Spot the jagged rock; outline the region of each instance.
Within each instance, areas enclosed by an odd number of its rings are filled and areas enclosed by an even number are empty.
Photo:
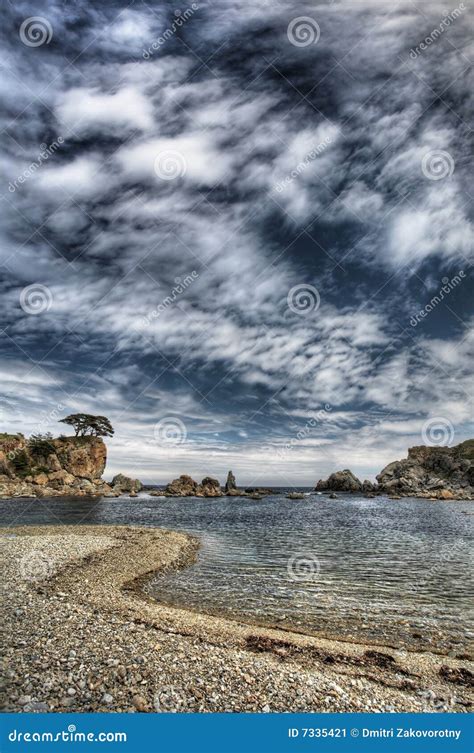
[[[378,485],[377,490],[394,495],[430,497],[437,499],[472,499],[474,495],[474,440],[468,440],[454,447],[442,447],[416,446],[408,449],[408,457],[400,461],[393,462],[386,466],[377,477]]]
[[[220,497],[223,493],[218,480],[210,477],[205,477],[200,485],[188,475],[182,475],[177,479],[173,480],[165,489],[164,496],[185,496],[208,497]]]
[[[113,491],[117,492],[120,494],[127,494],[125,493],[135,494],[141,490],[142,486],[141,482],[137,479],[133,479],[122,474],[119,474],[113,477],[111,484]]]
[[[197,496],[214,497],[219,497],[223,494],[218,480],[210,477],[205,477],[202,481],[200,486],[198,489]]]
[[[225,486],[225,493],[229,495],[229,492],[236,491],[237,487],[236,486],[236,482],[235,477],[231,470],[229,470],[226,483]]]
[[[362,492],[366,494],[368,494],[372,493],[375,489],[375,484],[368,480],[364,480],[362,484]]]
[[[179,478],[174,480],[166,486],[164,494],[170,496],[196,496],[199,484],[188,475],[181,475]]]
[[[43,486],[47,485],[48,481],[48,477],[45,473],[41,473],[33,477],[33,483],[38,485]]]
[[[316,490],[323,491],[359,492],[363,489],[360,480],[348,469],[332,473],[326,480],[319,480],[316,486]]]

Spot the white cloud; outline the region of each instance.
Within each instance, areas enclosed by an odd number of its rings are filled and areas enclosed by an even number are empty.
[[[148,98],[135,88],[127,86],[114,93],[103,93],[98,89],[76,88],[70,89],[62,95],[56,108],[56,112],[61,132],[70,130],[72,134],[87,135],[116,133],[121,135],[129,129],[137,129],[143,131],[150,129],[153,124],[153,107]]]

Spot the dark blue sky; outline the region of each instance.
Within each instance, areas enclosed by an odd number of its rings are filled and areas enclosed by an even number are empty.
[[[58,433],[57,417],[80,410],[109,415],[116,429],[109,453],[109,473],[122,470],[148,481],[166,482],[181,472],[223,477],[230,467],[245,484],[306,485],[342,466],[369,478],[415,443],[452,444],[471,436],[472,404],[472,206],[473,18],[467,2],[448,9],[440,2],[382,1],[300,3],[236,0],[175,4],[150,2],[58,2],[9,2],[2,59],[2,170],[0,430]]]

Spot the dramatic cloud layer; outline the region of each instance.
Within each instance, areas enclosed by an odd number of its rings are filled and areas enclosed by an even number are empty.
[[[179,11],[162,2],[21,2],[9,3],[2,56],[3,222],[0,250],[1,373],[0,392],[1,431],[58,431],[57,417],[78,410],[109,415],[117,431],[110,448],[110,472],[123,470],[149,481],[165,482],[178,473],[223,475],[232,466],[240,483],[310,484],[342,464],[368,478],[413,444],[461,441],[469,436],[472,407],[469,375],[473,352],[471,259],[474,242],[472,206],[473,19],[466,2],[447,10],[443,2],[366,0],[299,3],[235,0],[191,3]]]

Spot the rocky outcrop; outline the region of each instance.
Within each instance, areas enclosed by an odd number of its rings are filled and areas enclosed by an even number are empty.
[[[383,494],[393,499],[409,496],[444,500],[457,499],[474,500],[474,440],[468,440],[454,447],[415,446],[408,450],[408,457],[402,460],[393,462],[386,466],[377,477],[377,485],[367,480],[362,483],[348,469],[331,474],[328,479],[317,481],[316,490],[321,491],[362,493],[368,496]]]
[[[169,496],[195,496],[198,488],[198,483],[192,479],[189,475],[181,475],[178,479],[174,479],[171,483],[167,485],[164,491],[164,495]]]
[[[219,497],[223,495],[223,493],[218,480],[210,477],[205,477],[198,488],[197,496],[212,497]]]
[[[315,487],[317,491],[331,491],[354,492],[360,492],[362,489],[362,484],[358,478],[348,469],[332,473],[326,480],[319,480]]]
[[[142,488],[141,482],[137,479],[133,479],[122,474],[119,474],[113,477],[111,484],[113,491],[120,493],[118,494],[134,493],[138,493]]]
[[[118,496],[121,491],[117,488],[113,488],[101,478],[106,466],[107,452],[106,446],[102,438],[93,436],[79,437],[33,437],[27,440],[23,435],[0,434],[0,498],[20,497],[71,496]]]
[[[186,497],[190,496],[199,497],[220,497],[223,493],[218,480],[210,477],[205,477],[200,485],[188,475],[182,475],[177,479],[173,480],[165,489],[164,496],[173,496]]]
[[[228,494],[233,492],[237,490],[235,477],[232,471],[230,470],[229,470],[226,483],[225,486],[225,493]]]
[[[402,460],[393,462],[386,466],[377,477],[377,491],[391,495],[432,497],[440,499],[474,499],[474,440],[468,440],[454,447],[440,447],[416,446],[409,449],[407,458]]]

